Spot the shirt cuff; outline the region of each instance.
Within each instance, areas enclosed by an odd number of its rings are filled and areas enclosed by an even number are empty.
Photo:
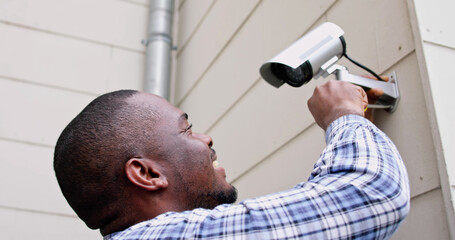
[[[358,115],[350,114],[352,115],[345,115],[337,119],[330,124],[326,131],[325,139],[327,144],[331,141],[334,136],[340,131],[340,129],[349,125],[357,124],[358,125],[363,125],[368,126],[370,123],[371,125],[370,121],[363,117]]]

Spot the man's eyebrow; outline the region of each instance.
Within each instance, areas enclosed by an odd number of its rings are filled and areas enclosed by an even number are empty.
[[[179,118],[179,121],[184,121],[188,120],[188,114],[187,113],[183,113]]]

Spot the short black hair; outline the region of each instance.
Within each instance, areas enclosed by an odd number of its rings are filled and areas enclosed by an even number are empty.
[[[128,207],[125,203],[128,196],[124,190],[127,182],[126,177],[123,173],[125,163],[141,150],[141,138],[140,127],[136,123],[135,116],[144,113],[137,113],[141,109],[136,109],[129,104],[127,99],[140,92],[133,90],[120,90],[99,96],[83,109],[68,125],[61,134],[56,144],[54,155],[54,169],[61,190],[70,205],[89,228],[96,229],[112,220],[124,211],[128,211]]]

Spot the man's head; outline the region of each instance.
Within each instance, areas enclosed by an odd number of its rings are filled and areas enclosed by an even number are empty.
[[[186,114],[160,97],[131,90],[122,90],[100,96],[88,105],[63,131],[56,145],[54,157],[54,167],[58,181],[64,195],[71,206],[83,221],[92,229],[100,228],[103,234],[123,229],[134,223],[148,219],[167,211],[182,211],[199,207],[212,208],[222,203],[233,203],[236,199],[236,190],[226,182],[223,168],[214,169],[212,163],[217,157],[212,147],[213,143],[209,136],[197,133],[193,133]]]

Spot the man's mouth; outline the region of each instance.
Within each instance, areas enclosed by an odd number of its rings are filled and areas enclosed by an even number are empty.
[[[219,163],[217,160],[217,156],[215,151],[212,147],[211,152],[212,150],[211,156],[213,167],[216,168],[218,167]]]
[[[218,167],[219,163],[217,160],[217,156],[215,150],[212,148],[211,147],[212,152],[211,154],[212,164],[215,171],[219,173],[222,177],[226,178],[226,176],[225,169],[222,167],[219,166]]]
[[[219,166],[219,162],[216,160],[215,159],[212,163],[214,168],[217,168]]]

